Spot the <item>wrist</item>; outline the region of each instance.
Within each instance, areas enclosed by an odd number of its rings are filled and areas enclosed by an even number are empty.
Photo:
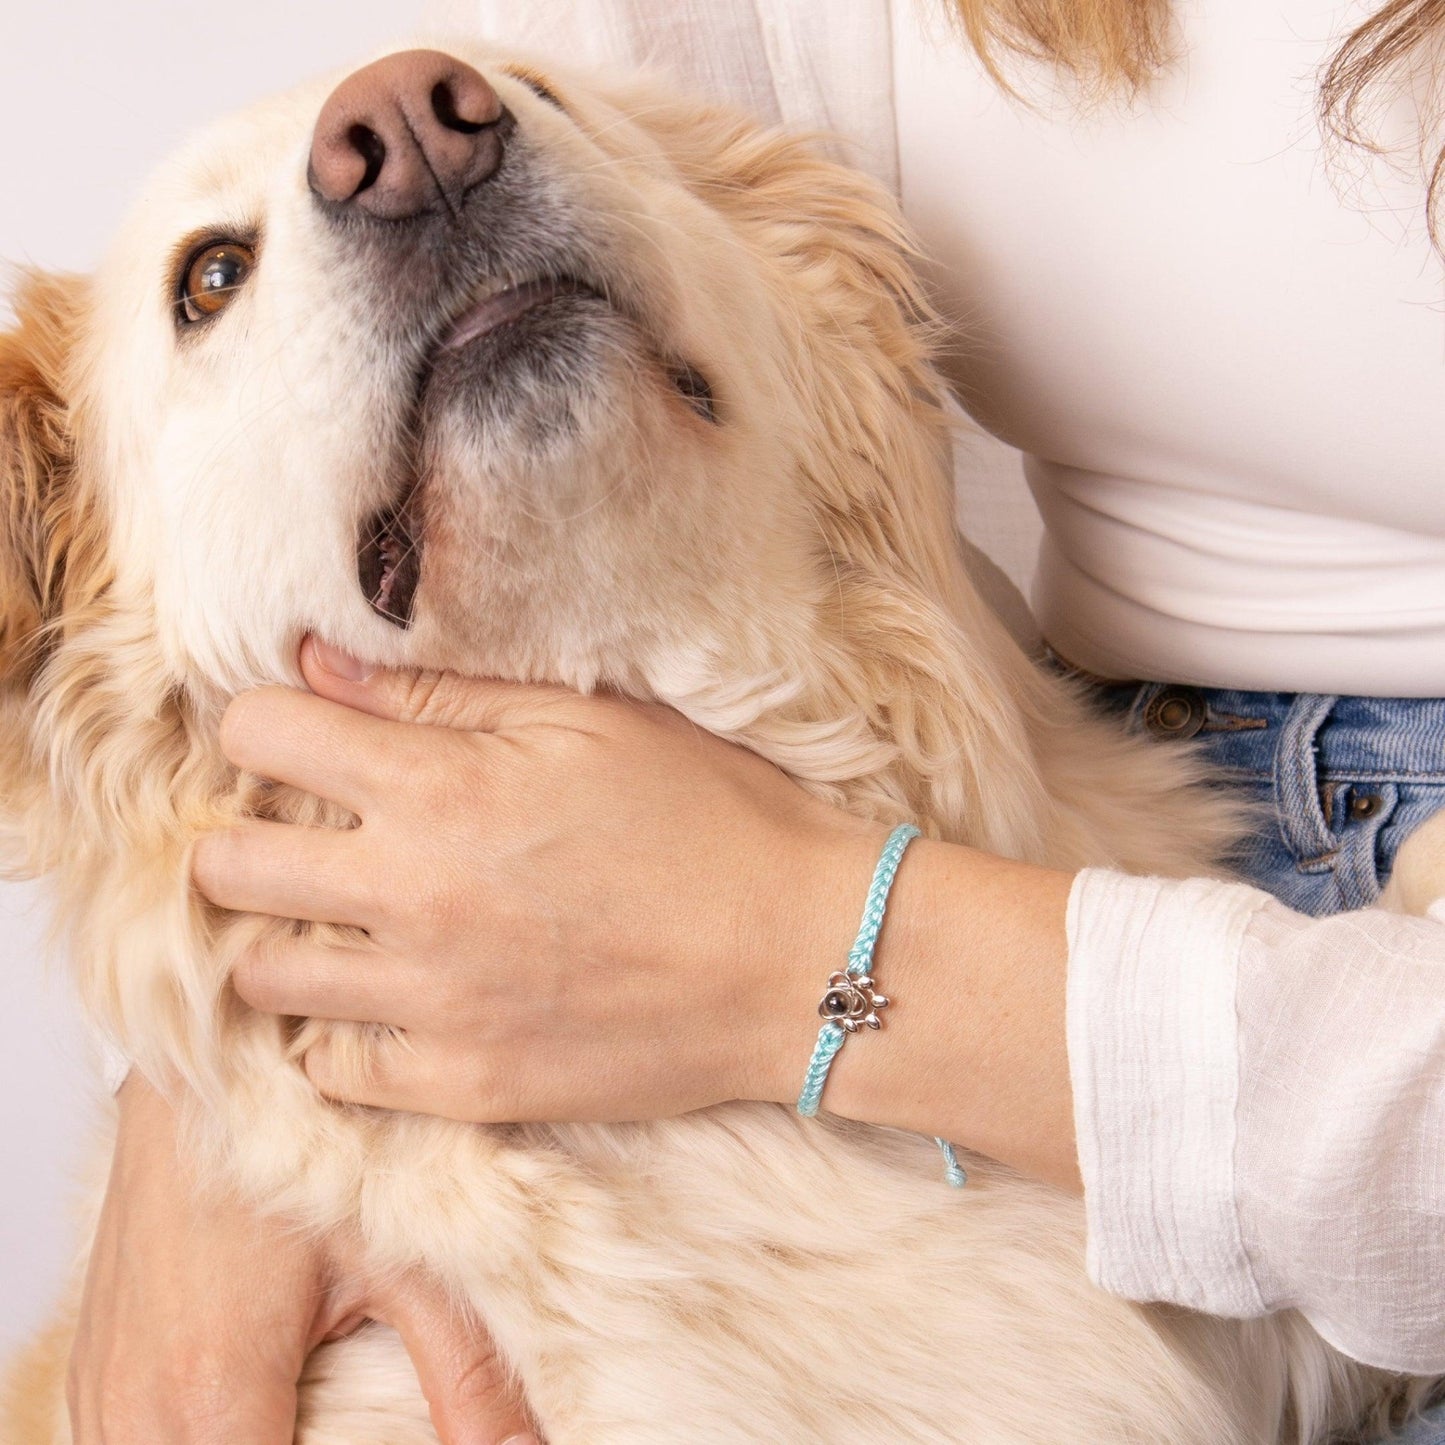
[[[875,970],[878,987],[891,1001],[882,1030],[841,1051],[830,1073],[824,1108],[845,1118],[932,1135],[1013,1166],[1034,1177],[1078,1188],[1064,1022],[1066,943],[1064,923],[1071,875],[1001,858],[963,846],[920,839],[903,860],[879,941]]]

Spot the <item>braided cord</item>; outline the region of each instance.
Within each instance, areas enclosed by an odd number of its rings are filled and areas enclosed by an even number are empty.
[[[878,939],[885,916],[888,897],[904,853],[911,842],[920,835],[920,830],[910,823],[894,829],[886,842],[876,866],[865,904],[858,934],[848,956],[846,971],[850,977],[859,978],[870,975]],[[797,1104],[799,1115],[816,1117],[831,1064],[849,1035],[840,1023],[826,1020],[820,1029]],[[958,1161],[954,1145],[942,1139],[935,1139],[944,1157],[946,1180],[955,1188],[964,1187],[968,1176]]]
[[[938,1146],[944,1159],[946,1180],[953,1188],[962,1188],[968,1183],[968,1176],[958,1159],[954,1145],[940,1138],[935,1137],[935,1142]]]
[[[842,1047],[848,1036],[841,1026],[831,1023],[824,1023],[820,1029],[814,1051],[806,1072],[804,1084],[797,1105],[798,1113],[806,1117],[813,1117],[817,1115],[827,1075],[835,1055]]]
[[[886,909],[888,897],[904,853],[909,844],[920,835],[920,830],[910,823],[894,828],[885,844],[876,867],[865,903],[858,934],[848,956],[847,972],[855,978],[869,973]]]

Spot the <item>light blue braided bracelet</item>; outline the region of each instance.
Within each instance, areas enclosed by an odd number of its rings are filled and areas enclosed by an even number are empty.
[[[831,1063],[849,1036],[861,1027],[882,1028],[878,1010],[887,1006],[890,999],[874,991],[871,967],[890,892],[905,850],[921,831],[910,823],[895,828],[885,843],[868,891],[858,935],[849,953],[846,971],[832,974],[818,1011],[823,1020],[797,1105],[798,1113],[808,1118],[817,1115]],[[947,1181],[958,1189],[965,1185],[968,1177],[958,1160],[954,1146],[943,1139],[936,1139],[945,1161]]]

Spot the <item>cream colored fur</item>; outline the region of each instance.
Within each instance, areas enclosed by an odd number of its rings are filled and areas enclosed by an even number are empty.
[[[1445,896],[1445,816],[1437,815],[1420,826],[1401,847],[1388,883],[1379,901],[1379,906],[1405,914],[1423,915],[1436,902]]]
[[[160,172],[106,264],[88,281],[33,277],[17,297],[20,328],[0,342],[0,800],[17,866],[52,875],[86,1007],[150,1074],[185,1077],[191,1127],[217,1181],[317,1232],[359,1225],[379,1267],[433,1269],[485,1322],[518,1372],[551,1445],[659,1442],[973,1442],[977,1445],[1252,1445],[1315,1441],[1380,1404],[1396,1383],[1336,1356],[1296,1317],[1229,1323],[1122,1303],[1086,1282],[1079,1202],[976,1160],[965,1192],[947,1189],[929,1141],[750,1104],[637,1126],[488,1129],[339,1109],[321,1102],[295,1063],[295,1033],[243,1009],[226,985],[232,959],[260,925],[207,911],[187,886],[187,853],[198,833],[251,812],[344,824],[316,803],[236,777],[217,750],[216,723],[229,696],[261,681],[296,681],[292,659],[306,629],[376,660],[614,689],[667,702],[856,812],[1041,862],[1191,874],[1209,868],[1239,823],[1227,799],[1197,786],[1188,756],[1124,738],[1018,652],[962,575],[951,531],[947,431],[907,239],[884,196],[798,141],[635,80],[600,80],[542,66],[569,109],[560,115],[505,73],[506,58],[463,45],[514,110],[549,199],[587,229],[587,245],[648,344],[703,368],[718,393],[721,427],[691,415],[627,335],[573,405],[574,428],[539,445],[509,431],[423,439],[430,519],[416,626],[402,633],[370,613],[355,581],[356,526],[389,495],[408,375],[314,221],[303,175],[308,134],[331,81],[267,103],[204,137]],[[414,1378],[393,1335],[374,1330],[317,1352],[302,1396],[304,1445],[434,1442]],[[176,340],[168,298],[174,251],[190,233],[262,228],[258,273],[208,336]],[[56,1445],[67,1438],[59,1394],[67,1327],[62,1321],[15,1379],[6,1445]],[[351,1031],[352,1060],[365,1067],[366,1031]],[[397,887],[424,887],[398,859]]]

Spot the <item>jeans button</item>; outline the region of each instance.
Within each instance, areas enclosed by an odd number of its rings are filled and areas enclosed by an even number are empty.
[[[1380,794],[1352,791],[1349,803],[1349,812],[1352,819],[1359,820],[1366,820],[1376,815],[1384,804]]]
[[[1143,718],[1145,728],[1156,736],[1180,740],[1192,738],[1203,729],[1207,716],[1207,708],[1203,694],[1194,687],[1170,686],[1161,690],[1146,707]]]

